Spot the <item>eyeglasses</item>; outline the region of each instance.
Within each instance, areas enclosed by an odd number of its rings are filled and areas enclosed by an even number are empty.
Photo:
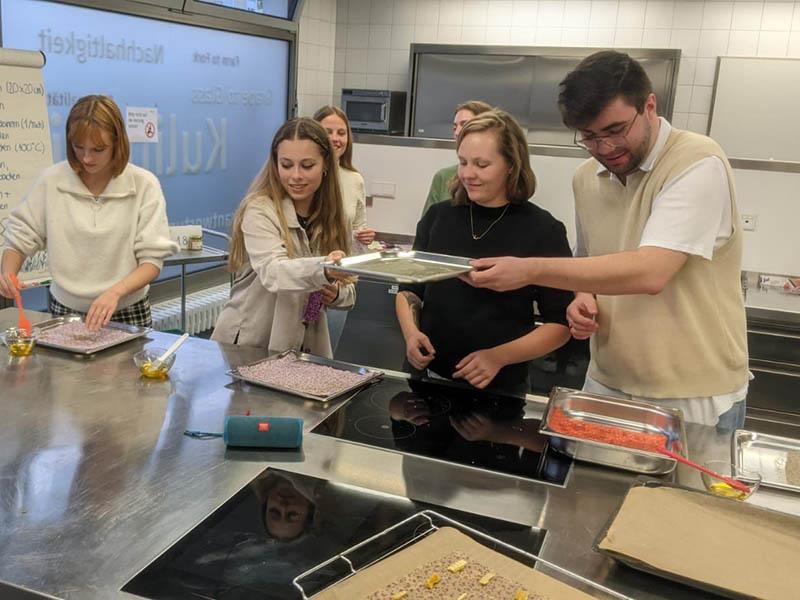
[[[581,136],[579,131],[575,131],[574,144],[585,149],[590,151],[598,149],[602,142],[612,150],[613,150],[625,144],[627,136],[640,113],[637,112],[631,120],[619,131],[603,135],[597,135]]]

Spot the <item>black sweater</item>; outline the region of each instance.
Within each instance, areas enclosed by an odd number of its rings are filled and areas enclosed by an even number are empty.
[[[436,357],[428,367],[440,376],[451,378],[457,363],[471,352],[500,345],[526,335],[534,329],[534,300],[542,321],[566,324],[566,308],[573,298],[571,292],[536,286],[503,293],[475,288],[457,278],[423,285],[402,285],[399,289],[413,292],[423,300],[420,330],[429,337],[436,351]],[[524,257],[571,256],[564,225],[548,212],[530,202],[509,205],[506,214],[479,240],[473,240],[470,222],[470,205],[454,206],[448,201],[433,205],[418,223],[414,246],[415,250],[474,258],[509,256]],[[527,362],[504,367],[492,383],[492,387],[516,387],[527,380]],[[505,207],[488,208],[472,204],[474,233],[480,237],[502,213]]]

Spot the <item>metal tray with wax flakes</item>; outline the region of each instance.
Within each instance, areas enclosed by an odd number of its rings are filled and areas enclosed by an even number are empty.
[[[277,354],[227,371],[228,375],[237,380],[262,387],[272,389],[319,402],[326,402],[360,389],[370,384],[382,376],[383,372],[375,369],[369,368],[292,350],[288,350]],[[266,362],[279,360],[287,357],[291,357],[298,361],[327,367],[351,373],[356,373],[363,376],[361,380],[354,384],[326,394],[317,394],[297,389],[291,387],[287,381],[286,385],[265,381],[241,372],[240,369],[256,366]]]
[[[408,283],[415,284],[433,282],[453,278],[473,270],[469,262],[474,259],[410,250],[386,250],[384,251],[347,257],[336,263],[328,261],[322,264],[326,268],[355,274],[365,278],[398,283]]]
[[[115,322],[110,322],[102,328],[128,334],[117,339],[89,347],[82,345],[74,345],[64,344],[47,339],[46,333],[68,324],[79,322],[83,322],[84,318],[79,315],[66,315],[37,323],[32,326],[39,334],[37,345],[66,351],[79,355],[88,356],[144,336],[151,331],[151,328]]]
[[[734,465],[738,468],[762,474],[762,485],[794,492],[800,492],[800,440],[737,429],[732,439],[732,452]]]
[[[555,387],[552,391],[541,422],[540,433],[551,436],[551,447],[578,460],[622,469],[648,475],[662,475],[672,472],[677,464],[674,459],[659,453],[597,441],[558,432],[551,425],[551,416],[556,410],[560,410],[571,419],[585,423],[611,426],[624,431],[664,435],[667,439],[667,448],[685,456],[687,452],[685,427],[681,410],[660,407],[640,402],[565,388]]]

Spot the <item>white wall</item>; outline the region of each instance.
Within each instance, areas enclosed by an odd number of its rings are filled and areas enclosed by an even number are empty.
[[[356,144],[354,148],[354,162],[364,176],[367,194],[371,194],[377,184],[388,184],[395,187],[395,198],[374,197],[372,206],[367,209],[368,224],[379,231],[414,235],[426,199],[432,177],[438,169],[455,163],[455,150],[449,149],[414,148],[363,144]],[[532,156],[531,160],[537,177],[537,190],[533,200],[566,224],[570,243],[574,243],[574,212],[572,201],[571,180],[573,171],[581,163],[579,159]]]
[[[298,67],[297,89],[298,105],[298,115],[303,116],[310,116],[321,106],[332,103],[332,95],[337,6],[335,0],[305,0],[299,24]],[[338,104],[339,92],[335,99]]]
[[[759,171],[735,170],[739,213],[758,215],[757,230],[744,232],[743,269],[769,273],[800,274],[800,236],[796,233],[800,218],[800,199],[798,195],[800,175]],[[370,226],[380,231],[397,233],[414,234],[433,174],[440,168],[455,163],[454,150],[398,147],[362,144],[355,144],[354,162],[364,175],[367,193],[371,193],[375,183],[394,185],[395,198],[373,198],[373,206],[367,208],[367,219]],[[531,156],[538,183],[534,201],[565,224],[570,243],[575,246],[574,215],[571,182],[573,172],[580,163],[580,159],[543,156]]]
[[[800,174],[792,173],[774,173],[761,171],[735,170],[737,192],[738,207],[741,214],[757,215],[757,230],[744,232],[744,247],[743,268],[747,270],[771,273],[799,275],[800,271],[800,236],[797,232],[800,221]]]
[[[681,48],[682,56],[673,124],[704,133],[707,127],[717,55],[800,57],[800,1],[567,0],[306,0],[300,28],[300,114],[308,114],[327,102],[338,103],[342,87],[406,89],[409,51],[411,42],[672,48]],[[800,236],[795,234],[800,218],[800,175],[740,170],[736,172],[740,213],[758,215],[757,231],[745,233],[744,269],[777,273],[800,273]],[[452,150],[389,147],[357,144],[353,160],[364,175],[369,191],[370,181],[396,184],[396,198],[376,198],[367,213],[371,226],[382,231],[413,234],[434,171],[456,161]],[[533,156],[533,163],[540,185],[534,200],[566,224],[571,243],[575,241],[570,180],[578,159]]]
[[[395,189],[394,198],[373,197],[372,206],[367,206],[367,221],[370,227],[379,231],[413,235],[426,199],[432,175],[441,168],[455,163],[455,150],[416,148],[362,144],[355,144],[354,148],[353,161],[364,177],[367,194],[371,196],[376,183],[393,185]]]
[[[682,55],[673,121],[676,126],[705,133],[708,122],[717,55],[788,57],[800,57],[800,2],[782,1],[586,0],[338,0],[336,23],[336,50],[332,95],[338,103],[342,87],[406,89],[410,43],[499,44],[565,46],[681,48]]]

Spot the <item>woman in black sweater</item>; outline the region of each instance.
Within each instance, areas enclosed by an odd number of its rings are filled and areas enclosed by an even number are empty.
[[[573,293],[537,286],[501,293],[473,287],[457,278],[423,285],[402,285],[396,301],[396,312],[406,343],[408,361],[414,369],[431,371],[440,377],[463,379],[479,389],[489,386],[519,393],[528,390],[528,361],[557,349],[570,339],[565,314]],[[474,118],[465,125],[457,140],[458,177],[451,182],[452,200],[432,206],[417,225],[414,250],[474,258],[497,256],[571,256],[564,225],[549,213],[528,201],[535,191],[535,177],[531,168],[525,135],[512,116],[497,108]],[[534,301],[543,325],[536,329],[534,321]]]

